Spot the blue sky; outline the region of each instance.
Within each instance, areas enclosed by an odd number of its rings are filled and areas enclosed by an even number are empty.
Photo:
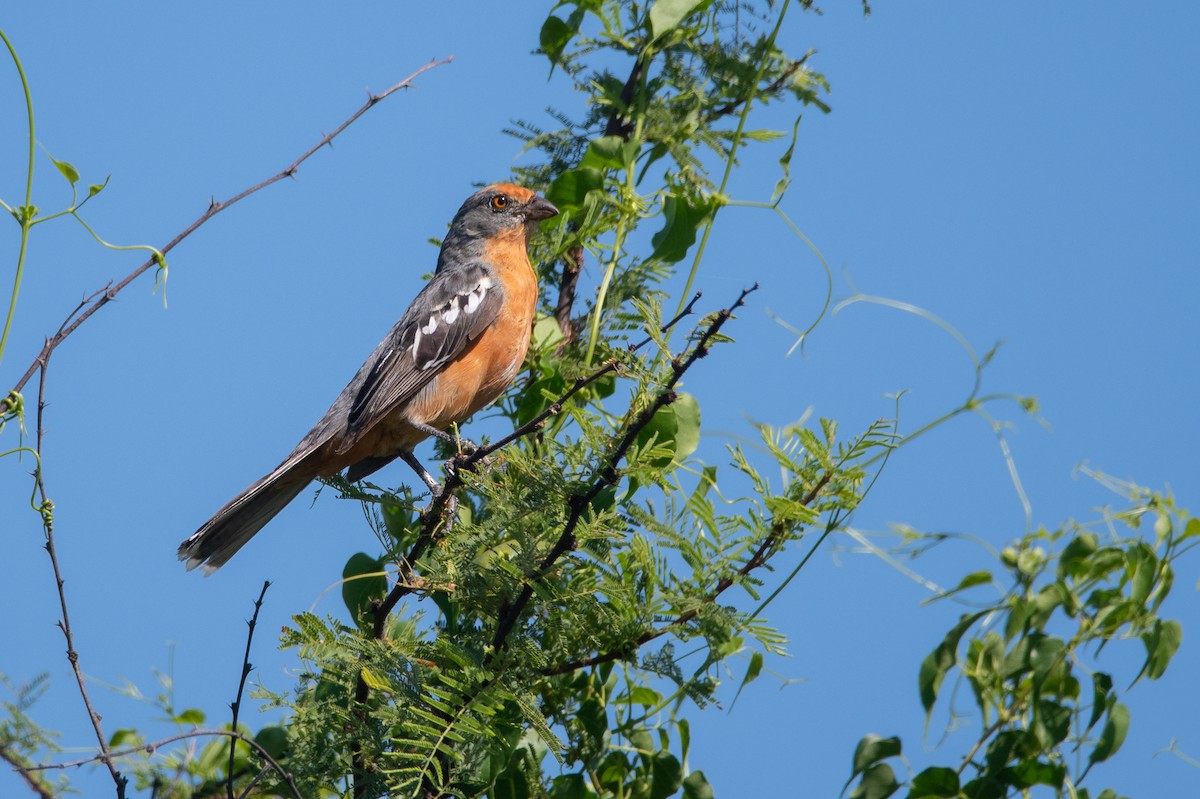
[[[153,711],[102,687],[129,679],[154,694],[153,666],[165,670],[173,646],[176,703],[219,713],[236,686],[244,619],[264,577],[272,578],[253,661],[264,684],[286,687],[291,658],[274,650],[273,634],[299,609],[337,610],[336,592],[321,597],[349,554],[374,544],[351,503],[298,501],[213,580],[185,574],[173,558],[177,541],[292,448],[407,304],[436,257],[430,244],[476,181],[503,179],[519,158],[519,143],[500,132],[514,117],[542,121],[547,104],[574,110],[575,97],[531,54],[547,5],[463,4],[470,13],[453,20],[429,6],[111,3],[51,10],[44,4],[18,4],[0,16],[31,77],[41,145],[94,182],[113,177],[86,217],[111,242],[161,244],[193,220],[212,197],[225,198],[280,169],[363,102],[433,57],[456,57],[376,109],[289,180],[224,213],[172,253],[167,310],[144,279],[57,352],[49,373],[47,474],[79,650],[107,728],[148,725]],[[949,321],[981,352],[1003,340],[985,388],[1038,396],[1047,424],[998,408],[1037,523],[1051,525],[1117,499],[1073,472],[1080,462],[1199,503],[1196,304],[1200,158],[1196,151],[1199,9],[1193,4],[878,4],[867,22],[851,2],[827,2],[825,16],[791,14],[783,35],[788,51],[818,50],[812,64],[830,78],[832,115],[805,115],[785,208],[835,268],[838,298],[859,290],[915,304]],[[762,678],[728,711],[694,712],[692,766],[707,771],[720,796],[835,795],[847,776],[854,744],[863,733],[902,734],[914,764],[936,762],[922,750],[916,667],[959,610],[921,607],[922,587],[843,539],[821,554],[772,610],[792,641],[791,657],[768,660],[770,670],[796,683],[781,688]],[[906,389],[901,422],[907,430],[960,402],[971,386],[971,365],[954,340],[924,320],[876,305],[852,305],[820,326],[801,355],[785,356],[793,340],[764,310],[804,327],[821,305],[825,279],[813,255],[768,212],[727,209],[697,283],[714,307],[756,279],[764,287],[731,330],[739,344],[709,357],[687,385],[703,402],[706,458],[719,462],[726,434],[746,434],[749,418],[783,424],[811,409],[853,431],[894,412],[887,394]],[[872,533],[898,521],[920,529],[972,532],[999,546],[1024,532],[1026,519],[990,427],[966,416],[898,453],[853,524]],[[87,725],[62,652],[52,578],[35,515],[26,510],[29,462],[0,461],[0,606],[21,609],[0,620],[0,670],[18,682],[48,670],[52,687],[36,715],[71,747],[88,747]],[[1197,564],[1183,565],[1168,613],[1184,621],[1186,642],[1166,678],[1133,691],[1129,750],[1093,777],[1129,795],[1163,795],[1200,782],[1200,772],[1162,751],[1171,742],[1200,757],[1195,648]],[[11,385],[79,297],[130,271],[135,258],[102,251],[65,221],[35,231],[16,327],[0,372],[0,385]],[[5,66],[0,86],[0,196],[14,203],[23,183],[23,130],[16,80]],[[778,149],[748,152],[732,190],[742,200],[770,197]],[[984,561],[964,545],[912,564],[933,580],[951,581]],[[34,199],[44,209],[66,204],[65,184],[42,157]],[[16,226],[0,226],[0,270],[15,262]],[[758,120],[761,127],[790,128],[793,110],[769,107]],[[104,775],[78,775],[87,795],[105,795]],[[0,795],[22,790],[0,773]]]

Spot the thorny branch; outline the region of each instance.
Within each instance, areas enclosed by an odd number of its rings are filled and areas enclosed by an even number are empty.
[[[41,460],[45,433],[43,422],[44,418],[46,382],[50,352],[46,352],[40,368],[36,417],[36,449],[38,464],[35,474],[36,485],[41,497],[40,511],[42,516],[45,539],[44,546],[51,562],[61,609],[61,617],[57,625],[64,635],[67,646],[67,656],[72,668],[86,710],[100,748],[100,758],[107,768],[115,784],[117,799],[124,799],[128,780],[116,768],[111,760],[99,713],[93,708],[79,661],[79,656],[75,646],[65,591],[65,580],[60,569],[54,537],[53,504],[47,497]]]
[[[22,773],[75,768],[102,760],[109,760],[141,753],[152,755],[163,746],[183,740],[204,737],[227,737],[248,744],[284,781],[295,799],[304,799],[297,787],[291,774],[287,771],[259,744],[252,738],[236,731],[216,729],[197,729],[167,737],[151,743],[67,762],[54,764],[43,764],[19,769]]]
[[[693,608],[682,613],[661,627],[646,631],[623,648],[566,663],[547,669],[542,673],[548,676],[564,674],[603,663],[626,658],[638,648],[680,627],[695,618],[700,612],[699,608]],[[787,531],[780,523],[776,523],[751,556],[734,574],[721,578],[714,587],[704,598],[702,605],[709,605],[735,583],[766,563],[768,554],[776,547]],[[833,471],[826,471],[799,503],[807,508],[815,501],[834,476]]]
[[[398,580],[385,598],[374,603],[372,610],[372,633],[375,640],[383,640],[389,615],[402,598],[417,591],[423,582],[412,570],[443,528],[443,518],[455,492],[464,486],[463,472],[474,471],[485,458],[515,441],[540,429],[548,418],[560,412],[563,404],[589,385],[606,375],[619,370],[621,362],[612,358],[586,377],[578,378],[571,387],[544,411],[508,435],[468,454],[457,456],[448,462],[448,474],[440,493],[435,496],[421,518],[421,531],[409,551],[399,562]],[[355,749],[352,754],[355,783],[354,796],[364,796],[366,792],[365,767],[361,751]],[[355,696],[359,717],[365,721],[364,707],[370,695],[370,688],[360,673],[356,683]],[[702,293],[697,292],[679,314],[660,327],[664,333],[692,312]],[[628,352],[635,352],[651,343],[655,337],[649,336],[628,346]]]
[[[127,286],[152,267],[161,266],[160,255],[165,255],[217,214],[265,188],[288,177],[294,177],[300,166],[319,150],[327,145],[371,108],[399,90],[409,88],[417,77],[432,69],[451,62],[453,57],[431,60],[398,83],[378,94],[371,94],[362,106],[281,171],[223,201],[213,200],[201,215],[160,249],[159,253],[147,260],[115,284],[111,282],[82,300],[66,317],[54,335],[46,339],[38,354],[4,400],[0,400],[0,412],[18,400],[20,392],[35,373],[39,373],[36,452],[39,459],[35,484],[41,497],[41,511],[46,538],[45,547],[50,557],[59,595],[62,615],[58,625],[66,638],[68,656],[100,748],[100,754],[84,762],[101,761],[106,765],[116,785],[118,799],[124,799],[127,781],[115,767],[111,759],[120,755],[109,751],[101,724],[101,718],[92,705],[75,648],[64,588],[65,581],[60,570],[53,534],[53,504],[47,497],[41,460],[44,431],[43,423],[46,375],[50,359],[55,350],[94,314],[114,299]],[[247,642],[247,654],[237,698],[232,707],[235,728],[245,680],[249,668],[248,657],[253,628],[262,599],[260,594]],[[299,794],[289,776],[251,739],[251,744],[287,779],[298,799]],[[232,737],[249,741],[236,733]],[[232,798],[232,781],[228,793]],[[231,743],[231,762],[234,747]]]
[[[792,62],[785,71],[764,90],[756,95],[768,97],[772,96],[781,90],[805,64],[810,57],[815,54],[816,50],[809,50],[800,58]],[[747,101],[748,97],[742,97],[710,112],[707,120],[712,121],[737,112],[740,107]]]
[[[287,177],[294,177],[300,165],[323,147],[328,145],[350,125],[375,105],[399,90],[410,88],[414,80],[425,72],[451,62],[454,56],[440,60],[432,60],[395,85],[378,94],[371,94],[361,107],[283,170],[224,201],[213,200],[203,214],[159,250],[164,256],[201,226],[222,211],[251,195]],[[57,334],[46,341],[42,349],[12,390],[18,393],[57,347],[96,312],[107,304],[132,281],[159,263],[156,257],[151,257],[114,285],[110,284],[86,301],[87,308],[80,313],[78,308],[73,311]]]
[[[534,584],[545,579],[561,557],[576,547],[575,531],[586,509],[605,487],[617,483],[620,478],[619,466],[641,430],[648,425],[656,412],[676,399],[674,388],[682,376],[698,359],[707,355],[712,340],[737,308],[743,305],[746,297],[758,288],[757,284],[748,289],[744,289],[731,307],[718,312],[687,356],[674,358],[671,363],[672,374],[654,400],[635,417],[608,455],[595,480],[586,492],[574,495],[570,501],[570,513],[557,542],[525,583],[515,600],[502,611],[492,640],[492,658],[506,647],[508,637],[525,609],[534,592]]]
[[[263,603],[266,592],[271,585],[270,581],[265,581],[260,594],[254,605],[254,611],[251,618],[247,623],[248,629],[245,652],[242,663],[242,667],[236,697],[230,707],[232,712],[231,730],[237,731],[238,717],[245,684],[252,669],[250,659],[251,647],[259,613]],[[233,784],[234,779],[236,742],[231,742],[230,747],[228,772],[227,793],[228,799],[234,799]]]

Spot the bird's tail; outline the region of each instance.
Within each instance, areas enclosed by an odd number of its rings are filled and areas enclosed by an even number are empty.
[[[273,472],[263,477],[229,502],[191,536],[179,545],[178,558],[185,561],[188,571],[200,566],[207,576],[222,566],[265,525],[299,494],[310,481],[295,474],[296,462],[285,462]]]

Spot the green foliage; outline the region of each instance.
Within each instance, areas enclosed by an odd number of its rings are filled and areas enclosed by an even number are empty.
[[[775,43],[790,2],[563,0],[541,24],[538,42],[554,76],[569,80],[584,104],[549,131],[524,121],[513,131],[541,160],[517,171],[517,180],[543,192],[563,213],[534,239],[532,253],[545,290],[525,371],[497,408],[520,434],[480,458],[447,450],[446,492],[418,509],[410,490],[328,481],[341,495],[364,502],[381,550],[351,555],[341,573],[345,618],[297,613],[281,639],[300,664],[294,686],[254,693],[285,720],[258,730],[201,730],[205,713],[174,709],[169,690],[155,701],[185,740],[203,736],[205,745],[159,751],[130,726],[116,730],[107,742],[135,776],[135,787],[164,796],[594,797],[710,799],[715,794],[703,771],[690,766],[690,710],[709,706],[728,673],[740,673],[739,692],[761,676],[765,653],[782,653],[785,641],[762,614],[790,578],[772,578],[773,559],[804,540],[810,554],[858,507],[889,454],[902,440],[893,421],[878,421],[858,435],[841,435],[835,422],[756,427],[757,442],[728,448],[718,464],[698,459],[704,399],[682,390],[682,378],[709,358],[736,357],[730,336],[746,292],[695,321],[664,307],[687,308],[709,232],[732,200],[725,192],[743,146],[777,146],[780,172],[767,207],[775,208],[788,187],[800,116],[790,132],[750,128],[751,110],[774,101],[827,112],[825,78]],[[1006,582],[1004,595],[955,624],[920,667],[918,693],[930,719],[950,678],[971,688],[983,727],[977,744],[956,767],[932,766],[908,778],[909,796],[988,797],[1041,785],[1063,792],[1119,751],[1131,720],[1110,674],[1096,669],[1086,687],[1080,659],[1112,639],[1137,637],[1146,653],[1134,682],[1161,678],[1182,640],[1180,626],[1157,615],[1173,581],[1172,563],[1200,528],[1162,496],[1144,494],[1135,509],[1111,517],[1128,524],[1155,515],[1155,543],[1133,537],[1113,541],[1081,527],[1038,532],[1003,552],[999,571],[968,573],[945,598]],[[901,754],[901,740],[871,735],[855,751],[847,790],[854,799],[883,799],[903,787],[891,762]],[[7,705],[0,740],[9,761],[26,766],[54,745],[25,715],[37,687]],[[73,191],[69,209],[41,218],[30,200],[8,209],[22,227],[22,248],[34,224],[76,211],[105,186],[97,183],[76,203],[77,169],[51,158]],[[604,267],[595,298],[577,299],[568,276],[588,255]],[[662,283],[691,260],[682,297],[666,297]],[[0,424],[22,417],[23,399],[15,392],[0,407]],[[1083,768],[1072,772],[1065,753],[1069,745],[1088,753]],[[984,403],[974,392],[958,413]]]
[[[920,665],[917,689],[929,723],[944,695],[947,676],[970,688],[979,731],[966,754],[953,766],[931,766],[910,778],[908,797],[1005,797],[1041,785],[1060,798],[1089,796],[1083,784],[1093,768],[1118,754],[1132,721],[1129,709],[1120,699],[1144,677],[1153,680],[1163,675],[1181,642],[1181,625],[1158,614],[1174,583],[1174,562],[1200,538],[1200,522],[1175,505],[1171,497],[1109,480],[1126,494],[1131,504],[1087,526],[1071,522],[1051,531],[1042,529],[1026,535],[999,553],[997,573],[972,572],[939,600],[970,589],[975,609],[953,626]],[[883,780],[872,771],[900,753],[900,741],[871,735],[860,741],[850,780],[860,779],[854,796],[879,796]],[[1116,676],[1103,667],[1102,650],[1110,643],[1141,640],[1146,654],[1139,672]],[[1008,586],[997,599],[979,602],[978,589]],[[952,707],[950,712],[960,726],[966,714]],[[1147,520],[1153,521],[1149,536],[1142,531]]]

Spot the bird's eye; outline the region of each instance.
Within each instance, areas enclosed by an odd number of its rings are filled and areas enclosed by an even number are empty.
[[[496,195],[491,199],[490,204],[491,208],[496,211],[504,210],[509,204],[509,198],[504,195]]]

